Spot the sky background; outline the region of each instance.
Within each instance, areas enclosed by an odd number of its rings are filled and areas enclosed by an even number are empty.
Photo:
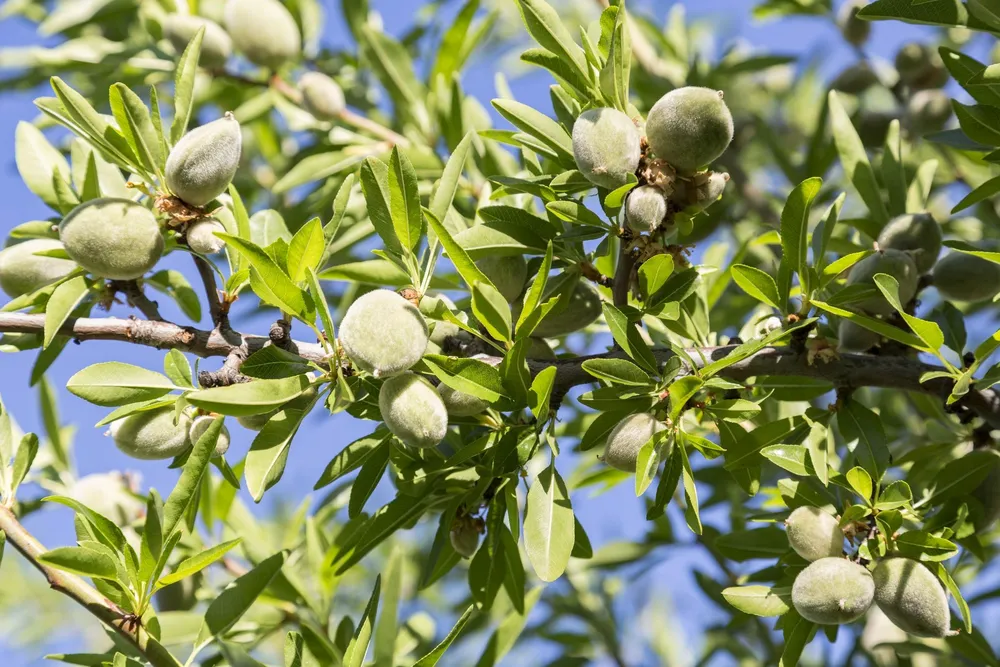
[[[56,389],[63,421],[76,424],[75,455],[80,475],[117,469],[140,472],[145,484],[167,494],[177,477],[160,462],[139,462],[123,456],[101,429],[92,427],[107,411],[68,394],[63,388],[67,379],[85,366],[102,361],[114,360],[160,368],[164,354],[153,350],[111,342],[91,342],[68,348],[48,374],[49,380]],[[711,18],[717,51],[738,38],[765,52],[802,55],[821,63],[822,70],[831,76],[854,57],[828,19],[800,18],[757,24],[750,18],[751,0],[692,0],[684,3],[690,16]],[[634,607],[651,594],[671,614],[679,610],[676,640],[695,648],[702,628],[723,616],[695,585],[691,573],[697,569],[715,574],[700,549],[680,547],[662,550],[662,561],[642,578],[628,582],[627,606]],[[319,409],[309,417],[297,436],[282,480],[268,494],[257,512],[266,513],[277,503],[298,505],[304,489],[312,489],[320,471],[342,446],[371,431],[372,425],[345,416],[333,419]],[[37,116],[31,100],[48,90],[0,95],[0,237],[24,221],[47,218],[51,211],[22,184],[14,162],[14,130],[17,122]],[[627,483],[595,499],[587,492],[573,496],[574,507],[595,547],[619,540],[640,539],[645,532],[644,511]],[[14,355],[0,354],[0,392],[7,407],[25,431],[42,432],[37,393],[26,385],[37,352]],[[25,523],[48,547],[72,543],[72,515],[66,507],[35,513]],[[891,59],[900,43],[929,34],[927,30],[895,23],[875,23],[868,51],[875,56]],[[410,24],[420,4],[412,0],[372,0],[372,6],[383,14],[386,32],[398,34]],[[517,99],[548,111],[549,75],[539,72],[510,80]],[[488,100],[494,97],[493,74],[497,63],[477,61],[466,70],[463,82],[466,92],[477,97],[489,108]],[[0,21],[0,47],[39,44],[33,25],[19,20]],[[0,635],[0,666],[27,667],[53,663],[38,659],[38,650],[22,651]],[[335,47],[350,41],[335,2],[327,0],[328,14],[323,43]],[[229,460],[235,462],[247,451],[253,434],[233,424]],[[250,319],[237,313],[235,328],[264,334],[271,314]],[[986,636],[998,636],[996,613],[976,618]],[[673,3],[659,1],[629,4],[633,7],[653,8],[661,19]],[[191,273],[182,253],[177,253],[157,268],[178,268]],[[159,302],[165,318],[181,322],[185,320],[167,298]],[[52,650],[83,650],[78,637],[51,645]],[[537,665],[537,654],[532,658],[509,658],[505,664]],[[217,369],[220,359],[202,360],[203,369]],[[110,314],[126,318],[129,310],[116,306]],[[41,490],[28,487],[22,493],[30,497]],[[990,582],[978,582],[976,590],[988,589]],[[248,505],[253,505],[245,490],[240,494]],[[0,618],[0,634],[9,623]],[[89,632],[97,629],[96,621],[90,621]],[[6,565],[0,579],[13,570]],[[683,532],[682,519],[673,522]]]

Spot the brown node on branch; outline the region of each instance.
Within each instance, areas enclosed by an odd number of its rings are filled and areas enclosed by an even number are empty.
[[[399,289],[397,293],[418,308],[422,296],[420,292],[414,288],[410,287]]]
[[[582,275],[586,278],[604,287],[610,288],[613,284],[613,278],[603,275],[591,262],[581,262],[579,265]]]
[[[177,197],[162,192],[157,195],[155,202],[156,209],[168,217],[167,225],[173,228],[180,227],[199,219],[206,217],[207,213],[204,209],[197,207],[193,207]]]
[[[294,346],[290,335],[291,327],[291,323],[285,320],[281,319],[271,325],[269,332],[269,338],[272,344],[280,348],[291,351]]]

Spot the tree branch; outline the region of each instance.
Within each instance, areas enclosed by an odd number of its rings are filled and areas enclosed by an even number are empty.
[[[228,316],[222,307],[214,272],[208,261],[201,257],[192,254],[196,268],[203,283],[209,307],[211,320],[216,327],[222,329],[228,328]]]
[[[180,663],[138,623],[130,622],[126,614],[81,578],[48,566],[38,558],[48,550],[29,533],[6,506],[0,505],[0,529],[6,536],[7,541],[46,578],[51,588],[71,598],[112,629],[139,651],[153,667],[180,667]]]
[[[157,303],[148,298],[136,280],[120,281],[116,280],[111,282],[113,289],[122,292],[127,298],[128,305],[137,309],[149,320],[162,321],[162,317],[159,312]]]
[[[720,376],[740,383],[757,376],[808,377],[827,381],[837,388],[873,387],[925,393],[945,400],[950,394],[953,384],[948,378],[936,378],[921,384],[920,379],[926,372],[939,371],[939,367],[903,357],[886,357],[858,354],[842,354],[835,361],[809,363],[807,355],[785,347],[768,347],[720,371]],[[271,342],[269,337],[247,335],[232,331],[206,331],[165,322],[109,318],[80,318],[68,320],[59,332],[76,340],[113,340],[163,349],[177,349],[204,357],[226,357],[238,353],[243,359]],[[606,353],[556,360],[528,360],[532,377],[551,365],[558,369],[552,395],[561,395],[574,386],[593,383],[597,380],[582,368],[584,360],[601,358],[628,358],[620,349]],[[1000,394],[991,389],[981,391],[973,389],[959,402],[995,428],[1000,428]],[[0,312],[0,332],[41,334],[44,330],[44,315]],[[687,353],[700,367],[726,356],[737,346],[688,349]],[[305,359],[321,363],[328,361],[325,349],[320,344],[292,341],[295,351]],[[657,349],[652,352],[660,365],[675,355],[670,350]],[[482,361],[496,365],[502,361],[497,357],[483,356]]]

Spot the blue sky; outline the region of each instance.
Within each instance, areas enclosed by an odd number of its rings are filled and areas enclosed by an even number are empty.
[[[122,456],[100,429],[92,427],[107,411],[79,400],[61,388],[73,373],[98,361],[118,360],[157,368],[162,362],[163,353],[118,343],[92,342],[69,348],[48,375],[57,389],[62,418],[79,426],[74,451],[81,474],[118,469],[140,471],[145,483],[167,493],[177,478],[161,464],[138,462]],[[737,38],[762,49],[809,56],[822,62],[823,71],[834,72],[852,57],[830,22],[814,18],[755,24],[750,19],[751,0],[693,0],[685,3],[690,15],[712,17],[718,48]],[[265,499],[263,512],[275,502],[299,503],[303,489],[311,489],[322,467],[344,445],[371,430],[371,425],[340,416],[331,428],[330,417],[317,411],[309,418],[294,443],[284,477]],[[690,573],[693,568],[710,569],[697,549],[679,548],[664,552],[664,560],[641,580],[628,583],[633,594],[661,596],[668,606],[681,611],[682,635],[697,643],[697,631],[719,614],[693,583]],[[0,189],[4,204],[0,219],[0,234],[25,221],[50,216],[49,210],[22,184],[13,161],[15,124],[36,116],[31,100],[42,92],[10,94],[0,97]],[[582,493],[573,503],[595,546],[610,542],[639,538],[644,532],[643,511],[627,484],[595,500]],[[35,354],[31,352],[18,355],[0,355],[0,396],[24,429],[41,431],[36,392],[27,390],[27,381]],[[52,509],[29,518],[28,525],[49,547],[69,543],[72,538],[71,514],[65,509]],[[875,24],[870,52],[889,59],[901,43],[927,31],[899,24]],[[398,32],[409,23],[419,4],[410,0],[372,0],[372,5],[383,14],[387,32]],[[510,81],[514,92],[523,101],[548,110],[548,75],[533,74]],[[493,62],[477,63],[465,74],[465,90],[486,103],[493,95]],[[0,23],[0,46],[14,46],[38,43],[32,26],[15,19]],[[348,37],[336,11],[331,9],[324,40],[329,45],[343,44]],[[251,433],[234,425],[230,460],[237,460],[249,447]],[[237,315],[236,328],[266,332],[270,319],[249,319]],[[1,661],[13,667],[44,664],[14,650],[13,662]],[[159,300],[167,319],[185,320],[167,300]],[[165,262],[163,268],[178,268],[191,275],[182,257]],[[644,6],[656,6],[661,18],[670,4],[657,0]],[[220,360],[203,360],[204,369],[217,369]],[[126,317],[129,311],[117,306],[110,315]],[[0,642],[0,655],[9,656],[13,649]],[[340,4],[331,1],[324,4],[332,8]],[[683,519],[674,523],[682,530]]]

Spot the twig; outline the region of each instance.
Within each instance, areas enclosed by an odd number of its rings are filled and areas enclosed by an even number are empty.
[[[51,588],[70,597],[105,624],[114,630],[131,645],[154,667],[180,667],[180,663],[162,646],[152,638],[141,624],[129,622],[125,613],[104,597],[101,593],[77,576],[50,567],[39,560],[40,556],[46,552],[46,548],[23,527],[9,508],[0,505],[0,530],[6,535],[7,541],[34,567],[45,576]]]
[[[209,306],[211,320],[216,327],[224,329],[229,327],[227,312],[222,306],[213,269],[207,260],[197,255],[192,255],[194,262],[204,286],[204,288]]]
[[[344,109],[339,115],[340,120],[358,129],[364,130],[391,145],[396,145],[404,149],[410,147],[411,143],[407,138],[384,126],[362,115],[356,113],[348,109]]]
[[[954,386],[950,379],[941,376],[921,384],[920,379],[926,373],[940,371],[940,367],[903,357],[883,357],[861,354],[843,354],[833,361],[810,364],[807,357],[787,347],[766,347],[754,354],[723,369],[718,376],[741,383],[757,376],[805,377],[825,380],[835,387],[867,387],[892,389],[929,394],[945,400]],[[79,340],[113,340],[163,349],[177,349],[204,357],[227,357],[235,351],[247,356],[271,342],[269,337],[248,335],[233,331],[206,331],[165,322],[108,318],[71,318],[60,328],[60,334]],[[621,349],[606,353],[551,361],[531,359],[528,363],[532,377],[551,365],[557,369],[552,393],[564,392],[571,387],[593,383],[596,379],[583,369],[582,364],[589,359],[628,357]],[[960,402],[996,428],[1000,428],[1000,394],[991,389],[981,391],[973,389]],[[40,334],[44,331],[44,314],[0,313],[0,332]],[[699,367],[728,355],[736,346],[691,348],[687,352]],[[319,344],[293,340],[297,354],[308,360],[328,364],[327,351]],[[660,365],[675,355],[669,349],[654,349],[652,353]],[[502,360],[495,356],[483,356],[480,360],[497,366]]]
[[[132,307],[137,308],[147,319],[155,321],[162,321],[163,319],[159,312],[157,303],[148,299],[139,283],[135,280],[121,281],[115,280],[110,282],[114,289],[121,292],[126,296],[128,304]]]

